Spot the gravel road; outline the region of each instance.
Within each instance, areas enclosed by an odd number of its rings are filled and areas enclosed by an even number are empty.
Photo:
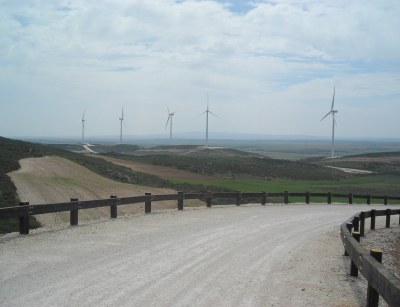
[[[367,206],[331,205],[246,205],[205,208],[188,208],[183,211],[167,210],[146,215],[142,214],[110,220],[97,220],[75,227],[65,225],[51,228],[42,228],[35,230],[29,236],[21,236],[15,233],[0,237],[0,306],[361,306],[363,298],[357,290],[357,283],[346,274],[348,260],[343,255],[343,250],[339,235],[339,224],[356,212],[363,210]]]

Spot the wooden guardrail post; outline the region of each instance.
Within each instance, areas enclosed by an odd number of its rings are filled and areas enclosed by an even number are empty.
[[[284,203],[287,204],[289,203],[289,193],[290,192],[286,191],[284,193]]]
[[[370,228],[371,230],[375,230],[375,226],[376,210],[374,209],[372,209],[370,213],[371,213],[370,220]]]
[[[369,282],[368,284],[367,295],[367,306],[370,307],[378,307],[379,303],[379,294],[376,290],[376,289],[371,286]],[[375,258],[378,262],[382,263],[382,251],[379,249],[371,249],[370,251],[370,255]]]
[[[385,210],[386,212],[386,228],[390,228],[390,221],[391,213],[391,209],[387,209]]]
[[[387,206],[388,204],[388,197],[386,196],[384,196],[384,205]]]
[[[358,232],[359,230],[359,223],[360,219],[359,216],[354,216],[353,220],[353,224],[354,232]]]
[[[349,193],[348,198],[348,202],[349,204],[353,204],[353,194],[351,193]]]
[[[367,205],[370,205],[371,203],[371,196],[369,193],[367,196]]]
[[[309,204],[310,202],[310,192],[306,192],[306,204]]]
[[[212,198],[210,194],[209,194],[206,199],[206,204],[208,208],[211,208],[212,206]]]
[[[346,225],[346,227],[350,233],[350,234],[352,233],[353,223],[349,222],[347,222]],[[349,255],[346,250],[345,248],[344,256],[349,256]]]
[[[354,262],[352,261],[351,260],[350,275],[350,276],[357,277],[358,275],[358,269]],[[358,242],[360,242],[360,233],[355,231],[354,231],[352,235],[354,239]]]
[[[113,218],[117,218],[117,206],[118,205],[114,204],[110,206],[110,217]],[[117,196],[115,195],[111,195],[110,198],[113,199],[117,199]]]
[[[145,193],[146,196],[148,196],[145,201],[145,213],[151,213],[151,193]]]
[[[236,193],[236,206],[240,206],[241,204],[241,193],[242,192],[238,191]]]
[[[22,234],[29,234],[29,215],[27,211],[25,211],[24,214],[19,216],[19,233]],[[20,206],[24,206],[29,205],[29,202],[20,202],[19,204]]]
[[[70,224],[71,226],[75,226],[78,225],[78,209],[73,209],[71,210],[70,211]],[[73,202],[77,202],[80,200],[77,198],[70,198],[70,201]]]
[[[332,203],[332,192],[329,192],[327,198],[327,203],[330,204]]]
[[[179,191],[178,194],[178,202],[177,204],[178,210],[183,210],[184,202],[184,197],[183,192]]]
[[[364,237],[365,227],[365,213],[363,210],[360,214],[360,236],[363,237]]]
[[[262,192],[261,204],[265,206],[267,201],[267,193],[266,192]]]

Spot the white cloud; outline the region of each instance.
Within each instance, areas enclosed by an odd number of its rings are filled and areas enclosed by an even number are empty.
[[[206,90],[210,92],[211,106],[224,119],[215,123],[215,129],[220,131],[289,134],[326,134],[315,128],[329,103],[333,85],[337,86],[338,104],[352,112],[368,117],[370,123],[377,113],[394,121],[387,130],[380,124],[373,133],[383,136],[397,136],[399,125],[386,109],[398,103],[400,98],[400,38],[398,34],[400,6],[399,1],[285,1],[253,2],[254,7],[240,13],[231,10],[228,4],[214,1],[173,1],[159,0],[145,1],[134,0],[130,1],[36,1],[0,4],[0,63],[2,67],[0,78],[0,89],[5,95],[0,108],[15,116],[12,120],[0,112],[0,130],[5,135],[13,136],[30,134],[67,135],[79,134],[79,119],[84,107],[88,111],[88,135],[115,134],[120,107],[126,105],[128,130],[132,133],[163,133],[167,104],[178,111],[174,123],[177,131],[203,130],[203,122],[192,118],[204,110],[206,102]],[[48,117],[54,118],[53,129],[43,128]],[[23,112],[30,115],[24,122],[15,115]],[[363,134],[364,129],[353,130],[354,136]],[[364,119],[356,125],[363,128]]]

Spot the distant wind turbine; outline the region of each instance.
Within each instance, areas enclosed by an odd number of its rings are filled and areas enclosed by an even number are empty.
[[[85,125],[85,109],[84,112],[83,111],[81,122],[82,120],[82,143],[84,143],[84,139]]]
[[[334,110],[335,90],[335,87],[334,89],[332,102],[331,109],[321,120],[321,121],[327,117],[327,116],[331,114],[332,116],[332,138],[331,153],[331,157],[334,157],[334,147],[335,129],[336,122],[335,118],[335,114],[339,112],[336,110]]]
[[[173,117],[175,114],[175,112],[170,112],[169,108],[167,106],[168,112],[168,117],[165,128],[166,129],[168,125],[169,122],[170,124],[170,145],[172,145],[172,131]]]
[[[206,114],[206,141],[205,146],[208,147],[208,128],[209,118],[209,114],[211,114],[217,117],[216,115],[209,110],[209,96],[207,91],[207,108],[205,112],[201,113],[201,115],[204,114]]]
[[[119,117],[120,123],[120,144],[122,144],[122,129],[124,117],[124,108],[122,108],[122,111],[120,119]]]

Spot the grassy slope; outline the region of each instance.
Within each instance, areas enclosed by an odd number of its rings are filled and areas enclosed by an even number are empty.
[[[350,176],[340,171],[309,163],[274,159],[259,157],[252,155],[248,156],[236,155],[230,152],[224,156],[217,156],[212,153],[205,153],[201,155],[197,153],[195,156],[183,155],[158,155],[136,156],[128,156],[113,154],[109,155],[117,158],[156,165],[173,167],[191,172],[230,178],[237,177],[243,178],[282,179],[307,180],[317,180],[345,178]]]
[[[235,190],[254,192],[262,191],[279,192],[286,190],[293,192],[325,192],[330,191],[340,193],[349,193],[383,195],[396,195],[400,194],[399,188],[400,184],[400,174],[391,162],[371,162],[366,165],[367,169],[379,165],[379,173],[370,175],[352,175],[326,168],[321,165],[299,161],[295,162],[271,159],[261,159],[254,157],[229,156],[221,157],[208,157],[204,156],[167,156],[153,155],[138,157],[115,155],[119,158],[157,165],[167,166],[210,175],[217,175],[222,178],[211,180],[188,179],[182,180],[175,179],[170,181],[175,184],[200,184]],[[340,159],[328,159],[328,163],[334,161],[339,166],[357,168],[358,164],[350,164],[356,161],[346,162]],[[365,156],[378,157],[390,157],[394,154],[384,153],[380,154],[369,154]],[[317,158],[317,163],[322,162]]]

